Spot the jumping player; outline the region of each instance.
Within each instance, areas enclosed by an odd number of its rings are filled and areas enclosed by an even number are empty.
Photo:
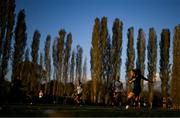
[[[129,75],[131,79],[128,83],[131,84],[133,83],[132,91],[128,93],[127,99],[127,103],[126,108],[127,109],[129,108],[129,104],[130,104],[132,98],[135,97],[135,103],[138,104],[139,108],[140,107],[139,96],[141,92],[141,79],[145,80],[149,82],[153,83],[153,82],[149,80],[142,75],[141,74],[140,70],[138,69],[134,69],[130,71],[129,74]]]

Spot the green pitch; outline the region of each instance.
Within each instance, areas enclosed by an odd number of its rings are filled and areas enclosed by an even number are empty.
[[[131,108],[127,110],[123,107],[122,108],[109,106],[89,106],[83,105],[83,106],[63,105],[54,105],[50,104],[52,105],[1,105],[0,113],[0,117],[21,117],[19,116],[26,117],[31,117],[35,116],[40,117],[82,117],[152,117],[150,116],[159,117],[179,117],[180,115],[180,111],[176,110],[172,110],[168,109],[164,110],[159,108],[160,109],[151,109],[151,110],[143,108],[139,109],[137,109]]]

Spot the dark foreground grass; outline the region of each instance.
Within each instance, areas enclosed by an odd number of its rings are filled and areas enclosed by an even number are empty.
[[[123,108],[115,108],[110,106],[106,107],[100,106],[86,106],[86,105],[78,107],[77,106],[59,105],[1,105],[0,116],[3,117],[35,117],[33,116],[40,117],[84,117],[180,117],[180,111],[171,110],[153,109],[150,110],[146,109],[130,109],[126,110]]]

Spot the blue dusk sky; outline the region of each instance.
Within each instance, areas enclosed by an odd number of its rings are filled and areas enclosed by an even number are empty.
[[[115,18],[119,18],[123,23],[123,42],[121,74],[121,79],[124,80],[125,76],[125,63],[126,59],[127,37],[127,31],[129,27],[134,26],[134,33],[135,45],[136,43],[138,29],[141,28],[145,31],[146,37],[148,40],[149,28],[154,27],[156,30],[159,45],[160,34],[163,28],[169,28],[171,32],[171,37],[173,37],[173,30],[176,25],[180,24],[180,0],[16,0],[16,17],[20,9],[25,9],[26,16],[27,32],[28,37],[27,44],[30,49],[32,41],[33,34],[36,29],[40,31],[41,35],[40,51],[44,53],[44,43],[47,35],[50,34],[53,41],[58,35],[58,31],[63,28],[65,29],[67,33],[72,33],[73,41],[73,49],[76,49],[76,45],[79,44],[83,47],[83,58],[87,57],[88,69],[88,75],[90,75],[90,53],[92,34],[93,27],[95,18],[97,17],[101,18],[105,15],[108,19],[108,30],[111,37],[112,37],[112,26]],[[147,70],[147,64],[146,66],[146,72]],[[172,48],[171,51],[172,54]]]

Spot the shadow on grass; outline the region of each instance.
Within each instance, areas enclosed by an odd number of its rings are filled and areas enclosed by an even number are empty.
[[[180,116],[180,112],[176,110],[171,110],[165,109],[167,110],[157,109],[150,109],[152,110],[144,109],[131,109],[125,110],[124,108],[120,108],[97,106],[72,106],[58,105],[54,105],[50,104],[52,105],[3,105],[1,106],[0,115],[2,117],[27,117],[25,116],[31,117],[35,117],[33,116],[40,117],[55,117],[59,116],[64,117],[178,117]]]

